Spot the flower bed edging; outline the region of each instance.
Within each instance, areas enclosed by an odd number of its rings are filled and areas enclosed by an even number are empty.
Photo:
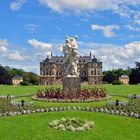
[[[64,100],[60,99],[62,100],[52,99],[38,98],[37,98],[36,94],[35,96],[32,96],[32,99],[36,101],[43,101],[50,102],[54,102],[58,103],[56,102],[61,103],[82,103],[87,102],[85,103],[90,102],[96,102],[104,100],[107,100],[111,98],[111,96],[107,95],[107,96],[103,98],[95,99],[91,100],[93,99],[83,100],[74,99],[70,100]]]
[[[43,108],[39,108],[31,110],[27,109],[29,110],[21,110],[13,112],[12,111],[8,112],[0,113],[0,117],[14,116],[18,115],[31,114],[37,113],[50,112],[67,111],[73,111],[71,110],[80,111],[96,112],[100,112],[114,115],[119,115],[123,116],[130,117],[138,119],[140,119],[140,114],[133,112],[128,112],[130,113],[126,112],[117,110],[110,110],[107,108],[102,108],[104,107],[99,108],[89,107],[72,107],[66,106],[68,107],[53,107]]]

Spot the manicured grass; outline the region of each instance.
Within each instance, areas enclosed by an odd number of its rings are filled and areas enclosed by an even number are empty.
[[[45,86],[0,86],[0,95],[4,95],[8,94],[13,95],[28,94],[37,93],[35,92],[39,89],[45,88]]]
[[[78,111],[71,111],[67,112],[53,112],[28,115],[10,117],[6,117],[0,118],[0,139],[3,140],[56,140],[139,140],[140,138],[139,132],[140,128],[140,120],[124,117],[120,116],[116,116],[102,113],[84,112]],[[68,132],[56,130],[52,128],[49,127],[49,122],[56,119],[60,119],[62,117],[74,117],[82,119],[90,120],[95,122],[95,128],[85,132]]]
[[[114,94],[120,94],[124,95],[133,94],[140,94],[140,85],[111,85],[105,84],[105,85],[89,86],[84,86],[87,87],[100,87],[104,88],[109,92],[107,93]],[[45,89],[47,87],[51,87],[49,86],[42,86],[38,85],[40,86],[0,86],[0,95],[12,94],[13,95],[29,94],[35,94],[38,89]],[[56,88],[56,86],[58,87],[62,87],[62,85],[54,85]]]
[[[108,92],[108,93],[113,94],[120,94],[124,95],[133,94],[140,94],[140,85],[113,85],[103,84],[105,85],[100,85],[96,87],[101,87],[106,89]]]
[[[27,115],[23,115],[11,117],[0,117],[0,140],[31,140],[29,139],[36,140],[63,140],[113,140],[111,139],[118,140],[139,140],[140,138],[139,132],[140,128],[140,120],[135,119],[121,116],[109,115],[110,114],[100,113],[87,112],[77,111],[66,111],[64,112],[55,112],[43,113]],[[90,120],[95,122],[95,127],[91,130],[84,132],[68,132],[56,130],[49,127],[49,122],[56,119],[59,119],[64,116],[65,117],[76,117],[82,119]],[[32,100],[31,96],[27,97],[20,97],[12,100],[17,101],[25,100],[26,103],[31,102],[36,106],[46,107],[75,106],[87,107],[88,106],[102,106],[106,104],[110,100],[114,100],[118,99],[121,101],[125,101],[129,99],[117,96],[112,96],[109,100],[105,100],[97,102],[81,103],[59,103],[40,101],[36,101]],[[14,95],[35,94],[38,89],[44,89],[50,86],[0,86],[0,95],[4,95],[9,94]],[[120,85],[99,85],[94,87],[100,87],[104,88],[111,94],[127,95],[130,94],[140,94],[140,85],[126,85],[128,86]],[[94,86],[85,86],[89,88]],[[57,85],[58,87],[62,87],[61,85]]]

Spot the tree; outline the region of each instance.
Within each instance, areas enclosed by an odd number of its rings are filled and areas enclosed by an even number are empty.
[[[122,75],[128,75],[129,76],[131,72],[131,70],[129,68],[125,70],[124,70],[120,68],[119,69],[104,71],[103,74],[103,80],[104,82],[113,83],[113,82],[118,80],[118,78]]]
[[[8,71],[6,71],[4,67],[0,66],[0,84],[10,84],[8,85],[12,84],[12,78],[10,74],[9,75]]]
[[[23,76],[25,72],[21,69],[18,69],[14,68],[9,71],[9,72],[12,76],[13,77],[17,75]]]
[[[24,74],[23,78],[25,82],[26,81],[31,84],[36,85],[40,84],[39,83],[39,76],[38,75],[33,73],[34,72],[28,72],[24,73]]]
[[[115,74],[114,74],[110,71],[106,71],[108,72],[104,72],[103,81],[105,81],[109,83],[111,83],[116,80]]]
[[[8,66],[6,66],[5,69],[9,74],[9,76],[10,74],[12,78],[13,77],[17,75],[23,76],[23,81],[29,83],[29,84],[38,85],[39,83],[39,76],[36,74],[32,72],[25,72],[25,71],[21,69],[11,68]]]
[[[131,69],[130,80],[130,84],[136,84],[140,83],[140,62],[135,62],[136,64],[135,68]]]
[[[135,62],[136,66],[136,68],[138,68],[139,70],[140,66],[140,62]]]

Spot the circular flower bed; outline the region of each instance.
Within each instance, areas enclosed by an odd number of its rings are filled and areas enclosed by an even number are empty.
[[[51,87],[52,88],[48,88],[44,90],[38,90],[35,96],[31,97],[35,100],[57,102],[87,102],[98,101],[103,100],[108,98],[107,93],[108,92],[104,89],[100,88],[98,88],[82,89],[77,91],[77,95],[75,96],[71,91],[71,90],[67,89],[69,90],[69,94],[65,95],[63,92],[63,90],[59,88],[55,88]]]
[[[90,121],[82,120],[74,118],[62,118],[59,120],[55,120],[50,123],[49,122],[50,127],[54,128],[58,130],[69,131],[73,131],[73,132],[77,131],[82,132],[80,131],[85,131],[90,129],[93,128],[94,124],[94,122]]]

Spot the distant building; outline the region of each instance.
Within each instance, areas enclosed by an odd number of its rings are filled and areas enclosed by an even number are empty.
[[[63,60],[64,60],[63,56],[55,56],[51,55],[51,58],[47,57],[43,62],[40,62],[40,84],[43,85],[54,84],[58,83],[62,83],[63,71]],[[102,62],[98,60],[95,56],[93,57],[91,56],[91,52],[89,56],[80,56],[78,62],[78,72],[80,73],[81,81],[82,82],[88,82],[90,84],[100,84],[102,81]]]
[[[126,85],[129,84],[129,76],[127,75],[123,75],[119,77],[119,81],[120,81],[124,84]]]
[[[19,85],[21,81],[22,83],[23,81],[23,77],[19,75],[17,75],[13,77],[12,80],[13,85]]]

